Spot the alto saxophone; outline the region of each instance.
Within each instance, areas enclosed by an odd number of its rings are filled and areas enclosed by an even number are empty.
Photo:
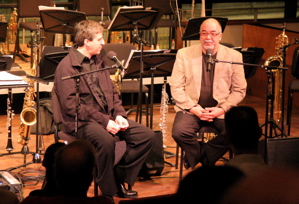
[[[282,95],[283,89],[282,91],[283,83],[283,74],[281,69],[272,69],[272,77],[269,77],[274,80],[270,82],[270,88],[269,92],[271,93],[274,92],[273,105],[273,109],[272,115],[273,113],[273,118],[277,124],[281,124],[282,120]],[[275,51],[276,49],[276,54],[277,55],[269,57],[265,62],[266,67],[267,66],[271,66],[282,67],[284,66],[284,62],[282,50],[280,48],[288,44],[288,36],[285,34],[286,24],[285,22],[282,27],[282,33],[277,37],[276,38],[276,44]],[[270,109],[269,114],[270,115],[271,114],[271,110]],[[269,110],[271,107],[271,103],[270,105]]]

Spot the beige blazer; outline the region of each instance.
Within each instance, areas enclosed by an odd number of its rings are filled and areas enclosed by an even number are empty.
[[[171,89],[171,93],[176,103],[175,110],[178,111],[184,109],[189,109],[197,105],[200,96],[202,76],[202,47],[200,43],[192,46],[180,49],[177,54],[171,77],[169,82]],[[220,62],[215,65],[213,88],[213,97],[218,103],[217,107],[224,108],[225,112],[242,101],[246,94],[247,83],[245,77],[243,65],[240,65],[228,63],[222,63]],[[217,55],[217,60],[221,61],[236,62],[242,63],[243,62],[241,53],[237,51],[219,44],[219,49]],[[220,118],[224,118],[224,114],[218,117]]]

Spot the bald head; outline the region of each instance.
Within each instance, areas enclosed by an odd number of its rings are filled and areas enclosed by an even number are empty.
[[[200,29],[200,41],[203,47],[203,51],[205,54],[207,49],[211,49],[215,52],[212,53],[214,54],[218,51],[220,40],[221,42],[222,36],[222,31],[221,24],[217,20],[213,18],[208,18],[210,19],[207,19],[201,24]]]

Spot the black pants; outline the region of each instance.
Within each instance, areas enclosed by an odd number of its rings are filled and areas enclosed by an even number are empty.
[[[96,152],[96,162],[98,174],[96,180],[103,194],[113,196],[117,191],[115,175],[115,170],[118,174],[118,178],[121,182],[125,182],[133,186],[134,183],[143,164],[155,142],[155,133],[150,129],[134,121],[128,119],[129,125],[128,129],[125,131],[117,134],[121,140],[125,140],[127,144],[127,149],[124,156],[116,166],[114,166],[115,152],[115,141],[112,135],[99,123],[91,123],[78,129],[78,137],[89,140],[95,146]]]
[[[176,115],[174,122],[172,131],[172,135],[174,139],[181,148],[185,151],[186,155],[191,167],[194,168],[203,158],[205,156],[209,163],[213,164],[221,158],[229,149],[229,145],[227,141],[224,136],[225,128],[224,119],[216,119],[212,122],[201,121],[197,116],[179,111]],[[209,125],[213,127],[219,132],[217,137],[204,144],[201,149],[199,142],[198,142],[195,134],[199,131],[200,128]]]

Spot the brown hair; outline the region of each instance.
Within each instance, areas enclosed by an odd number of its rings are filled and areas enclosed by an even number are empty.
[[[100,23],[92,20],[83,20],[75,25],[75,36],[74,40],[76,43],[78,47],[80,47],[84,45],[84,39],[93,40],[95,34],[101,33],[103,32],[103,28]]]

